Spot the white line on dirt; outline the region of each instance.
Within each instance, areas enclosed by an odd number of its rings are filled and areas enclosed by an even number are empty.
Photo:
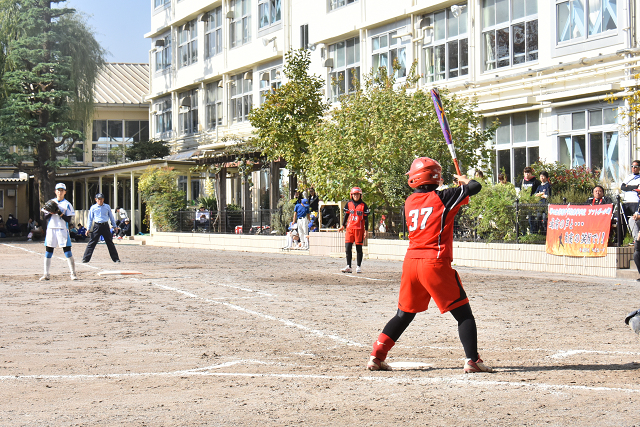
[[[0,376],[0,381],[4,382],[13,381],[38,380],[85,380],[140,377],[168,377],[201,376],[224,377],[279,378],[313,379],[382,382],[398,384],[416,384],[420,385],[437,384],[476,386],[483,387],[490,386],[523,388],[547,390],[580,390],[585,391],[608,392],[640,393],[640,389],[613,387],[599,387],[575,385],[539,383],[527,383],[523,382],[484,380],[485,374],[461,377],[401,377],[379,376],[314,375],[279,373],[265,373],[213,372],[209,370],[217,369],[243,363],[260,364],[265,362],[248,360],[231,362],[213,366],[180,371],[164,372],[98,374],[62,375],[30,375]]]
[[[274,321],[280,322],[288,326],[300,329],[323,338],[327,338],[349,345],[360,347],[366,347],[363,344],[331,334],[326,333],[300,324],[295,323],[289,320],[279,318],[252,310],[233,304],[202,297],[187,291],[181,289],[155,283],[151,282],[151,284],[157,287],[182,294],[188,297],[215,304],[223,305],[229,308],[247,313],[255,316]]]
[[[247,288],[239,287],[221,283],[213,283],[215,284],[213,285],[226,287],[243,291],[251,293],[255,293],[267,296],[278,296],[272,294]]]
[[[583,350],[585,349],[573,350],[547,349],[543,348],[528,348],[515,347],[511,348],[482,348],[482,353],[491,352],[508,352],[513,351],[553,353],[550,355],[544,357],[557,359],[569,357],[575,355],[593,353],[593,354],[614,355],[625,355],[640,356],[640,352],[611,351],[595,350]],[[413,346],[401,344],[397,344],[395,348],[418,349],[453,350],[459,350],[460,346]]]
[[[368,280],[375,281],[380,281],[391,282],[394,280],[382,279],[370,278],[358,275],[346,273],[333,273],[331,274],[338,275],[339,275],[343,277],[352,277],[352,278]]]
[[[25,251],[34,254],[41,256],[45,255],[42,253],[26,249],[21,247],[3,243],[2,245]],[[79,263],[76,264],[84,267],[96,269],[101,269],[98,267],[92,266],[87,264]],[[66,258],[62,257],[56,257],[57,259],[62,260],[66,260]]]

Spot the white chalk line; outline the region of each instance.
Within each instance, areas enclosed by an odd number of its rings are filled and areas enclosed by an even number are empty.
[[[44,254],[39,252],[34,251],[17,246],[12,245],[3,243],[2,245],[25,251],[34,254],[41,256],[44,256]],[[76,263],[76,266],[80,266],[101,270],[101,268],[82,263]],[[64,257],[54,257],[57,259],[62,260],[66,260],[66,258]]]
[[[272,294],[261,291],[255,290],[249,288],[245,288],[226,284],[220,283],[214,283],[214,285],[219,286],[226,287],[251,293],[254,293],[267,296],[276,297],[278,296],[276,295]]]
[[[198,299],[205,302],[222,305],[229,308],[269,320],[279,322],[291,327],[293,327],[323,338],[327,338],[349,345],[360,347],[366,347],[363,344],[331,334],[302,325],[291,321],[287,319],[283,319],[273,316],[252,310],[233,304],[226,302],[213,300],[209,298],[205,298],[193,293],[177,288],[150,282],[153,285],[163,289],[179,293],[191,298]]]
[[[484,387],[488,386],[539,389],[549,391],[560,390],[608,392],[640,393],[640,389],[613,387],[538,383],[533,383],[509,381],[489,380],[483,379],[487,374],[479,374],[450,377],[410,377],[374,376],[324,375],[279,373],[211,372],[213,370],[240,364],[261,364],[265,365],[270,363],[253,360],[241,360],[200,368],[185,370],[162,372],[123,373],[99,374],[57,375],[28,375],[0,376],[0,382],[35,380],[88,380],[147,377],[186,377],[190,376],[221,377],[277,378],[288,379],[334,380],[380,382],[399,384],[431,385],[435,384],[475,386]]]
[[[344,277],[348,277],[358,279],[374,281],[393,282],[393,280],[383,279],[370,278],[359,275],[356,273],[333,273],[331,274],[338,275]]]
[[[579,349],[573,350],[548,349],[544,348],[524,348],[520,347],[506,348],[486,348],[482,347],[481,352],[483,355],[487,352],[500,352],[504,353],[520,351],[523,352],[535,352],[552,353],[544,357],[554,359],[561,359],[576,355],[587,354],[618,355],[623,355],[640,356],[640,352],[620,351],[594,350]],[[411,346],[398,343],[395,348],[416,349],[449,350],[459,350],[460,346]]]

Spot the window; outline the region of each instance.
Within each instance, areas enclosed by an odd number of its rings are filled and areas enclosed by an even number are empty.
[[[166,97],[159,100],[154,103],[155,116],[156,128],[156,134],[159,134],[161,139],[166,137],[170,137],[169,133],[172,131],[172,105],[170,97]]]
[[[495,178],[504,169],[508,180],[512,182],[523,173],[523,168],[536,162],[539,158],[539,110],[485,118],[485,128],[497,119],[500,123],[493,140],[496,153],[496,162],[494,166]]]
[[[179,109],[179,126],[178,131],[180,135],[192,134],[198,132],[198,90],[196,89],[183,92],[178,95],[179,103],[178,101]]]
[[[583,40],[607,31],[617,30],[617,0],[571,0],[569,1],[556,1],[557,37],[557,43],[578,39]]]
[[[308,49],[309,45],[309,43],[308,24],[307,24],[300,26],[300,48],[303,49]]]
[[[282,17],[281,12],[281,0],[258,0],[258,9],[259,29],[263,29],[275,24],[281,22]]]
[[[4,209],[4,190],[1,190],[0,188],[0,209]]]
[[[232,77],[230,85],[230,114],[232,123],[240,123],[248,120],[248,115],[252,108],[253,100],[252,89],[252,80],[244,78],[245,72]]]
[[[538,61],[538,41],[537,0],[483,0],[482,12],[483,26],[482,38],[484,61],[484,71],[507,67],[532,61]]]
[[[123,120],[93,120],[92,137],[92,141],[98,141],[102,142],[111,141],[122,141],[123,135]]]
[[[192,20],[179,28],[178,33],[178,57],[179,67],[183,67],[197,62],[197,20]]]
[[[205,21],[205,58],[209,58],[222,52],[222,8],[219,7],[207,13],[208,17]]]
[[[215,129],[217,126],[222,125],[223,116],[222,105],[222,88],[221,81],[211,83],[206,85],[206,117],[207,129]]]
[[[328,0],[329,2],[329,11],[334,10],[356,2],[358,0]]]
[[[156,71],[165,70],[171,66],[171,38],[170,34],[169,34],[158,40],[162,40],[162,46],[156,46],[155,59]]]
[[[170,5],[171,1],[172,0],[154,0],[154,8],[158,8],[163,7],[166,5]]]
[[[234,13],[234,17],[231,21],[230,26],[230,46],[231,48],[243,45],[251,41],[251,0],[231,0],[231,8]]]
[[[260,104],[263,104],[266,100],[267,94],[272,93],[281,86],[282,82],[281,80],[282,76],[282,66],[281,66],[270,69],[264,70],[260,72],[260,81],[259,85],[260,95]]]
[[[423,52],[423,68],[426,82],[442,80],[468,75],[468,55],[467,8],[463,7],[457,19],[452,13],[450,8],[433,13],[424,17],[429,24],[433,23],[433,29],[423,31],[431,31],[431,41],[425,44]]]
[[[406,48],[402,44],[400,38],[394,38],[397,32],[393,31],[372,37],[372,56],[373,72],[377,74],[382,66],[388,75],[394,74],[396,78],[402,78],[406,77]],[[394,73],[394,65],[400,68]]]
[[[360,51],[359,38],[355,37],[329,46],[329,58],[333,59],[333,70],[329,76],[331,83],[331,102],[337,102],[340,95],[354,93],[357,87],[356,82],[360,77]]]
[[[149,140],[149,121],[139,121],[125,120],[124,124],[125,126],[124,141],[130,143],[134,142],[147,141]]]
[[[558,127],[561,134],[558,138],[559,161],[569,167],[585,166],[595,170],[601,171],[600,179],[616,180],[619,175],[618,138],[616,114],[616,108],[603,108],[595,107],[558,115]]]

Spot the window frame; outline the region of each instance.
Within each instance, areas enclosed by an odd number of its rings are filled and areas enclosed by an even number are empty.
[[[327,0],[327,8],[328,12],[334,11],[358,2],[358,0]]]
[[[157,11],[171,6],[171,0],[154,0],[154,11]]]
[[[557,113],[558,127],[558,134],[555,141],[556,145],[558,162],[568,165],[563,160],[563,149],[567,149],[568,159],[571,163],[568,167],[586,166],[591,169],[595,168],[601,171],[600,179],[608,178],[615,181],[619,179],[620,168],[621,134],[618,128],[618,117],[615,110],[621,106],[615,105],[604,107],[592,105],[586,105],[579,109],[575,108]],[[584,163],[579,165],[576,161],[575,145],[579,137],[584,137]],[[594,135],[600,135],[600,152],[602,164],[594,165],[594,154],[593,139]],[[582,126],[573,118],[577,118],[576,114],[582,114],[584,121]],[[612,121],[605,122],[605,111],[611,111]],[[600,112],[600,124],[594,121],[593,112]],[[615,140],[613,148],[607,146],[611,140]],[[564,123],[571,126],[571,129],[565,128]],[[611,139],[607,140],[606,135],[611,135]],[[571,142],[570,146],[566,146],[567,142]],[[615,158],[612,156],[615,150]]]
[[[491,148],[495,155],[493,166],[494,178],[496,180],[504,165],[501,164],[501,153],[508,151],[509,162],[508,169],[505,168],[509,181],[517,185],[516,177],[522,174],[523,167],[533,163],[539,159],[539,150],[541,145],[540,136],[540,110],[532,110],[516,113],[498,115],[485,118],[484,126],[486,127],[497,119],[502,123],[494,135]],[[524,140],[516,141],[516,132],[517,126],[523,126],[524,132]],[[508,128],[502,132],[508,132],[508,142],[497,142],[500,134],[502,129]],[[516,154],[524,149],[524,166],[516,164],[516,159],[521,157]],[[524,121],[516,122],[516,118],[524,114]],[[508,125],[503,122],[505,117],[509,118]]]
[[[282,0],[258,0],[258,31],[261,31],[282,23]],[[268,23],[266,25],[262,25],[262,16],[261,7],[265,5],[267,6],[262,8],[267,10]],[[278,10],[277,6],[279,6],[279,10],[280,16],[278,20],[274,15],[273,17],[273,9]]]
[[[4,209],[4,204],[5,206],[4,199],[4,189],[0,189],[0,209]]]
[[[251,79],[244,79],[245,71],[231,77],[231,86],[229,92],[229,115],[231,124],[237,124],[247,122],[249,113],[253,108],[253,83]],[[238,87],[241,87],[242,92],[238,92]]]
[[[266,100],[267,94],[275,93],[276,90],[280,88],[282,84],[283,70],[283,65],[277,65],[279,66],[272,67],[262,70],[258,72],[260,78],[259,83],[259,105],[262,105]],[[265,75],[269,78],[266,80],[264,79]]]
[[[205,21],[204,34],[204,54],[206,60],[222,53],[223,49],[223,37],[222,30],[223,26],[222,7],[220,6],[207,12],[208,17]]]
[[[334,63],[328,77],[328,81],[331,86],[328,96],[329,101],[333,103],[338,102],[341,96],[355,93],[356,89],[355,85],[351,86],[352,79],[348,81],[349,85],[344,84],[341,92],[340,85],[340,75],[342,72],[342,81],[344,82],[346,74],[353,75],[352,70],[355,70],[355,78],[360,79],[361,74],[360,69],[361,65],[360,48],[360,43],[359,36],[355,36],[335,43],[328,46],[327,51],[327,57],[333,59]],[[338,53],[339,45],[344,43],[344,65],[338,66]],[[353,41],[354,59],[353,63],[348,63],[348,57],[349,41]]]
[[[411,45],[408,43],[403,43],[402,38],[393,38],[394,35],[397,35],[397,29],[370,36],[372,72],[377,73],[377,71],[380,67],[385,66],[388,76],[390,76],[392,72],[398,81],[402,81],[406,79],[407,73],[407,46]],[[404,51],[404,67],[394,72],[393,65],[393,60],[397,60],[400,56],[400,51]],[[376,56],[381,57],[386,54],[387,65],[382,65],[374,66]],[[382,40],[383,37],[387,39],[385,46],[374,49],[375,44],[375,40]],[[377,46],[380,46],[379,41]],[[395,51],[395,57],[393,54]]]
[[[555,0],[554,5],[555,23],[555,46],[561,46],[568,45],[592,40],[617,34],[619,30],[619,24],[618,1],[616,4],[615,16],[613,20],[616,28],[608,29],[601,29],[598,32],[591,34],[589,18],[590,14],[589,8],[590,6],[590,1],[580,0]],[[572,30],[568,31],[570,37],[560,41],[560,6],[569,2],[569,11],[567,24],[572,28],[573,16],[572,9],[576,1],[582,1],[583,10],[582,15],[584,26],[582,29],[584,34],[575,37],[571,37]],[[602,5],[610,0],[594,0],[600,2],[600,12],[603,12]],[[601,28],[603,24],[602,13],[600,16]]]
[[[154,129],[156,135],[160,135],[160,139],[171,138],[173,132],[172,121],[172,102],[171,97],[165,97],[157,100],[153,103],[155,112],[154,117]]]
[[[500,0],[483,0],[481,8],[482,21],[480,38],[479,42],[482,46],[482,73],[494,72],[503,69],[508,69],[539,61],[539,28],[538,21],[539,11],[536,0],[525,0],[523,7],[523,16],[514,18],[513,0],[506,0],[509,5],[506,20],[498,23],[499,13],[505,13],[494,3]],[[524,47],[524,53],[515,53],[514,28],[523,25],[524,36],[521,43]],[[493,33],[492,46],[493,59],[488,51],[489,46],[487,42],[489,33]],[[506,35],[507,43],[506,55],[499,57],[499,53],[505,44],[505,30],[509,30]],[[535,22],[535,49],[533,49],[533,41],[528,36]],[[536,4],[534,13],[527,9],[527,5]],[[515,59],[522,56],[524,60],[516,63]],[[486,23],[487,18],[493,19],[493,23]],[[494,6],[486,6],[490,1]],[[499,65],[505,61],[509,63],[504,65]],[[488,13],[491,8],[493,17]]]
[[[178,44],[177,54],[178,60],[178,68],[183,68],[198,62],[197,42],[198,38],[197,30],[198,24],[197,19],[194,19],[180,26],[179,26],[177,34]],[[186,61],[183,52],[186,51]]]
[[[431,33],[431,41],[423,44],[422,55],[421,59],[423,72],[423,82],[430,83],[437,81],[455,79],[469,75],[469,22],[467,10],[467,2],[458,4],[458,6],[463,6],[461,14],[458,18],[454,17],[450,8],[435,11],[423,17],[423,19],[428,19],[434,28],[429,30]],[[436,34],[437,30],[436,25],[439,21],[436,19],[436,15],[444,13],[444,35],[441,39],[436,39]],[[436,72],[436,49],[442,48],[444,53],[444,60],[442,72]],[[452,52],[452,43],[456,43],[457,55],[457,68],[451,68]],[[456,20],[457,34],[452,35],[450,21]],[[463,45],[466,45],[466,59],[461,52]],[[461,21],[465,24],[464,32],[460,31]],[[451,76],[452,70],[456,70],[459,75]],[[443,75],[443,78],[435,78],[439,75]],[[432,65],[428,65],[429,58]],[[429,71],[430,66],[434,71]]]
[[[233,11],[234,15],[233,19],[229,22],[229,48],[232,49],[248,44],[252,41],[251,26],[251,0],[231,0],[230,5],[230,9]],[[240,29],[242,34],[240,38],[237,41],[237,29]],[[240,14],[235,12],[238,11],[243,12]]]
[[[220,86],[221,80],[205,84],[205,108],[206,116],[205,118],[207,130],[214,130],[217,126],[221,126],[223,123],[224,114],[223,105],[223,88]],[[212,88],[216,95],[213,100],[210,97],[210,88]],[[218,116],[216,120],[212,120],[212,116]]]
[[[160,39],[164,40],[164,45],[160,47],[156,47],[155,55],[154,59],[155,61],[155,72],[160,73],[165,71],[171,67],[172,60],[171,49],[171,33],[169,33]],[[162,59],[159,63],[158,58]]]
[[[178,104],[179,108],[178,113],[178,135],[183,136],[193,135],[199,133],[198,104],[199,88],[195,88],[178,93]],[[191,106],[187,107],[180,107],[182,102],[186,97],[190,97]]]

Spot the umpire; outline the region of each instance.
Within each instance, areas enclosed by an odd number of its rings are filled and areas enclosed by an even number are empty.
[[[104,203],[104,197],[102,193],[98,193],[95,197],[96,204],[91,207],[89,211],[89,219],[88,219],[90,234],[90,240],[87,245],[83,256],[82,263],[89,263],[96,245],[102,235],[108,248],[110,256],[113,262],[119,263],[120,261],[117,251],[112,240],[112,236],[109,225],[109,219],[117,232],[116,221],[109,205]]]

